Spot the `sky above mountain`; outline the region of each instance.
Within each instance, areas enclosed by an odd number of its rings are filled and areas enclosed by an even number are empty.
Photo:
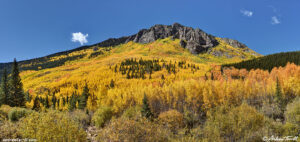
[[[201,29],[210,34],[220,37],[226,37],[238,40],[257,52],[265,55],[279,52],[300,50],[299,28],[300,22],[299,14],[300,12],[300,0],[225,0],[158,0],[109,0],[111,1],[88,0],[0,0],[0,62],[7,62],[11,61],[15,58],[22,60],[44,56],[50,54],[75,48],[84,45],[88,45],[100,42],[112,37],[118,37],[130,35],[137,33],[141,29],[148,28],[156,24],[161,24],[170,25],[177,22],[183,25]]]

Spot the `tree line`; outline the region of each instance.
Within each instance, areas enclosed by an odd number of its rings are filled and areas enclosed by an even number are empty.
[[[2,77],[1,87],[0,98],[0,105],[4,104],[9,105],[13,107],[25,107],[25,95],[23,90],[23,86],[19,73],[18,64],[15,58],[14,60],[10,77],[9,77],[6,69],[4,69]]]
[[[300,65],[300,51],[295,51],[297,52],[286,52],[269,55],[257,58],[250,60],[243,61],[238,63],[226,64],[222,66],[224,67],[228,67],[232,66],[238,69],[240,69],[244,68],[248,70],[255,69],[261,69],[270,71],[275,67],[284,67],[289,61],[289,63],[293,63],[297,65]]]
[[[3,105],[8,105],[12,107],[25,107],[25,103],[27,102],[31,102],[33,98],[32,97],[29,93],[30,92],[24,92],[19,70],[18,65],[18,63],[15,58],[13,64],[10,76],[5,68],[2,75],[1,85],[0,96],[0,106]],[[40,110],[41,104],[46,108],[50,108],[51,107],[54,109],[58,106],[62,104],[64,107],[67,103],[68,105],[68,110],[72,111],[76,108],[83,109],[85,109],[87,105],[87,100],[89,96],[90,96],[89,91],[87,84],[86,84],[84,88],[83,93],[80,95],[73,93],[71,97],[61,98],[62,99],[56,98],[54,92],[53,94],[51,98],[52,99],[49,99],[50,93],[44,98],[40,96],[36,96],[33,101],[33,105],[32,109],[37,111]]]
[[[163,70],[161,69],[165,69],[167,70],[169,74],[176,74],[180,68],[185,69],[190,68],[193,72],[197,70],[199,70],[199,66],[194,65],[196,64],[191,64],[184,62],[186,61],[181,61],[172,63],[171,60],[169,63],[166,61],[162,59],[162,60],[157,59],[147,60],[140,58],[139,60],[131,58],[132,59],[126,59],[119,64],[121,65],[116,64],[113,68],[110,65],[110,69],[113,69],[116,74],[118,72],[126,76],[127,79],[137,79],[139,78],[146,79],[146,74],[149,74],[149,79],[152,79],[151,75],[155,72]],[[161,79],[164,79],[164,76],[162,75]]]

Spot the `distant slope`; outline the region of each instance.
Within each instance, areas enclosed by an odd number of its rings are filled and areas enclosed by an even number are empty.
[[[98,82],[97,85],[106,84],[112,79],[117,81],[121,84],[129,83],[125,75],[119,74],[114,72],[116,65],[120,65],[121,62],[127,59],[136,59],[151,60],[156,59],[163,60],[167,63],[171,62],[177,65],[181,62],[186,62],[186,67],[178,69],[176,76],[170,74],[165,70],[153,72],[152,77],[153,80],[161,80],[161,75],[163,74],[167,77],[178,77],[183,78],[187,76],[204,76],[204,74],[210,70],[212,64],[216,65],[220,65],[224,63],[228,63],[239,62],[243,60],[255,58],[252,51],[245,48],[236,48],[228,44],[220,38],[216,38],[220,44],[205,53],[197,54],[192,54],[188,49],[184,48],[180,45],[180,39],[174,39],[170,37],[163,39],[159,39],[153,42],[145,44],[137,43],[132,41],[112,47],[104,47],[92,46],[85,49],[71,52],[67,54],[48,57],[46,61],[50,63],[52,62],[59,61],[66,58],[79,57],[81,58],[79,59],[68,61],[63,65],[51,68],[46,68],[41,65],[38,70],[21,71],[21,76],[25,91],[31,90],[37,94],[44,94],[48,89],[53,90],[62,95],[68,95],[72,90],[64,89],[74,85],[75,84],[83,84],[85,81],[90,82]],[[187,67],[190,65],[196,65],[199,70],[195,71]]]
[[[284,67],[288,62],[293,63],[297,65],[300,65],[300,51],[296,51],[294,52],[285,52],[269,55],[257,58],[251,59],[253,60],[248,60],[237,63],[226,64],[222,66],[224,67],[228,67],[232,66],[239,69],[244,68],[248,70],[255,69],[272,70],[272,68],[276,67],[280,67],[280,66]]]

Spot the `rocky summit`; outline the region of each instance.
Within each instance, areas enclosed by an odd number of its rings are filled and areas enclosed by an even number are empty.
[[[198,54],[206,51],[210,48],[217,46],[219,44],[217,39],[213,36],[209,34],[206,33],[198,28],[195,29],[191,27],[187,27],[177,23],[172,24],[174,25],[155,25],[148,29],[143,29],[141,30],[136,34],[119,38],[111,38],[107,40],[97,44],[96,45],[101,47],[114,46],[132,41],[137,43],[141,43],[143,44],[153,42],[157,40],[158,39],[162,39],[166,38],[171,37],[174,39],[181,39],[180,43],[182,47],[187,48],[190,52],[194,54]],[[242,48],[246,48],[247,46],[235,40],[224,38],[223,40],[229,44],[234,47]]]

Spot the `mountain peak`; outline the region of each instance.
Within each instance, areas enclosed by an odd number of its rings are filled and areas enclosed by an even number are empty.
[[[97,44],[99,46],[113,46],[131,41],[144,44],[156,41],[158,39],[162,39],[166,38],[171,37],[174,39],[179,39],[183,40],[181,42],[183,47],[188,49],[191,53],[196,54],[198,54],[204,51],[206,51],[210,48],[215,46],[219,44],[215,37],[206,33],[203,31],[197,28],[195,29],[191,27],[187,27],[182,25],[178,23],[174,23],[173,25],[164,25],[158,24],[153,26],[148,29],[143,29],[141,30],[136,34],[130,36],[122,37],[117,39],[113,38]]]
[[[197,54],[207,52],[205,53],[210,53],[219,45],[224,44],[221,42],[224,42],[231,46],[235,48],[239,48],[243,49],[246,53],[251,51],[246,45],[241,43],[236,40],[225,38],[218,38],[207,33],[198,28],[194,28],[185,26],[178,23],[175,23],[171,25],[167,25],[157,24],[147,29],[143,29],[134,35],[117,38],[111,38],[96,44],[88,46],[84,46],[70,50],[53,54],[47,56],[34,59],[30,60],[20,61],[25,63],[30,62],[34,60],[45,60],[52,57],[62,55],[67,55],[70,53],[87,49],[94,46],[101,47],[109,47],[116,46],[121,44],[125,44],[131,41],[137,43],[145,44],[153,42],[159,39],[171,38],[172,40],[176,39],[180,39],[179,43],[182,47],[187,49],[193,54]],[[12,63],[5,63],[0,65],[0,69],[11,64]],[[212,54],[217,56],[222,55],[220,50],[216,52],[219,52]],[[260,55],[253,51],[254,57]]]
[[[153,26],[148,29],[143,29],[141,30],[136,34],[130,36],[126,36],[119,38],[112,38],[97,44],[96,45],[96,46],[103,47],[114,46],[132,41],[138,43],[144,44],[153,42],[159,39],[162,39],[170,37],[173,39],[181,39],[180,43],[182,47],[187,49],[193,54],[197,54],[202,53],[213,47],[215,47],[220,44],[219,43],[215,36],[210,35],[198,28],[195,28],[184,26],[178,23],[175,23],[171,25],[167,25],[157,24]],[[226,38],[222,38],[223,41],[234,47],[241,48],[246,48],[247,46],[235,40],[230,39]]]
[[[175,27],[182,27],[184,26],[179,23],[175,22],[175,24],[174,22],[172,26]]]

